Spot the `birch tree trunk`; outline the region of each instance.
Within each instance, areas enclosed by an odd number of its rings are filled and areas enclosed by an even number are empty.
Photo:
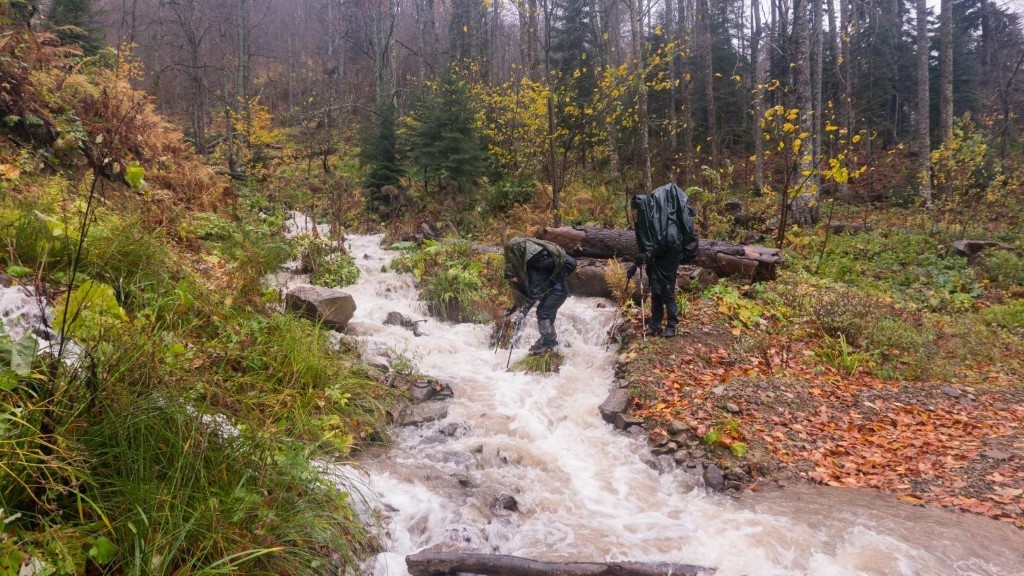
[[[715,99],[712,39],[710,21],[710,9],[708,0],[697,0],[695,17],[699,36],[701,66],[704,83],[707,117],[708,146],[710,149],[712,166],[717,169],[720,165],[719,158],[719,137],[717,127],[717,112]]]
[[[952,0],[941,0],[940,31],[940,89],[939,100],[940,142],[943,146],[952,138],[953,115],[953,59],[952,8]]]
[[[815,129],[815,115],[812,96],[809,29],[809,13],[808,0],[794,0],[793,6],[792,29],[795,61],[794,72],[794,81],[796,92],[795,106],[799,111],[799,130],[805,141],[797,149],[794,142],[794,154],[798,155],[795,196],[792,205],[793,222],[801,226],[813,226],[818,220],[817,200],[819,189],[818,180],[815,173],[816,167],[813,162],[813,144],[813,136]]]
[[[767,80],[767,60],[762,53],[762,37],[763,31],[760,12],[761,8],[759,0],[751,0],[751,9],[753,20],[753,32],[751,42],[751,59],[754,65],[753,91],[754,99],[754,121],[752,125],[752,134],[755,150],[755,173],[754,177],[756,190],[759,194],[765,189],[764,170],[764,146],[763,131],[761,124],[765,115],[765,84]]]
[[[917,100],[916,145],[918,156],[919,193],[926,207],[931,207],[932,193],[930,175],[930,136],[929,132],[930,124],[929,77],[929,43],[927,21],[927,0],[916,0],[917,33],[916,45],[917,55]]]
[[[628,0],[627,4],[629,12],[632,47],[632,66],[638,77],[636,81],[637,106],[640,128],[640,136],[639,149],[643,182],[642,183],[644,194],[652,190],[652,181],[649,142],[648,93],[644,71],[645,66],[644,51],[644,45],[645,41],[642,33],[641,20],[643,16],[640,6],[640,0]]]

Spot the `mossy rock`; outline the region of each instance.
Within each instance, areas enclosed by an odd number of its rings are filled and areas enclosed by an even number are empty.
[[[515,361],[510,368],[511,371],[538,373],[557,373],[564,361],[564,357],[556,351],[552,350],[546,353],[537,355],[529,354]]]

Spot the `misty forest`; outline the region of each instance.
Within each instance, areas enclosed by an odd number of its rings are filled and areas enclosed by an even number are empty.
[[[1017,574],[1024,560],[1024,5],[1008,0],[0,0],[0,576],[242,574],[490,575]]]

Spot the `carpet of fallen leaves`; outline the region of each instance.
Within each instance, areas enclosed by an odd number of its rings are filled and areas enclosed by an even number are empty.
[[[955,382],[889,382],[861,372],[843,376],[814,358],[811,342],[788,343],[784,350],[769,348],[752,351],[739,330],[717,323],[714,309],[697,304],[689,310],[678,338],[631,339],[624,355],[625,373],[633,391],[632,412],[649,422],[652,439],[663,434],[668,422],[681,422],[697,437],[728,427],[731,436],[749,446],[748,458],[754,454],[769,454],[770,465],[757,467],[747,463],[751,473],[781,483],[804,481],[835,486],[879,490],[910,504],[952,508],[1024,526],[1024,383],[1012,377],[966,387]],[[737,458],[725,450],[715,450],[715,455],[733,466],[744,466],[744,457]]]

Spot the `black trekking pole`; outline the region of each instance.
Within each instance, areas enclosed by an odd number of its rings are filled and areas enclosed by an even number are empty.
[[[640,277],[639,281],[640,293],[641,320],[642,328],[642,342],[646,343],[646,324],[644,302],[645,297],[644,294],[644,287],[643,278],[645,265],[640,265],[639,268]]]
[[[506,370],[508,370],[510,365],[512,354],[514,348],[515,340],[521,327],[521,323],[525,321],[525,317],[523,320],[519,322],[513,323],[512,330],[509,340],[509,353],[506,365]]]

